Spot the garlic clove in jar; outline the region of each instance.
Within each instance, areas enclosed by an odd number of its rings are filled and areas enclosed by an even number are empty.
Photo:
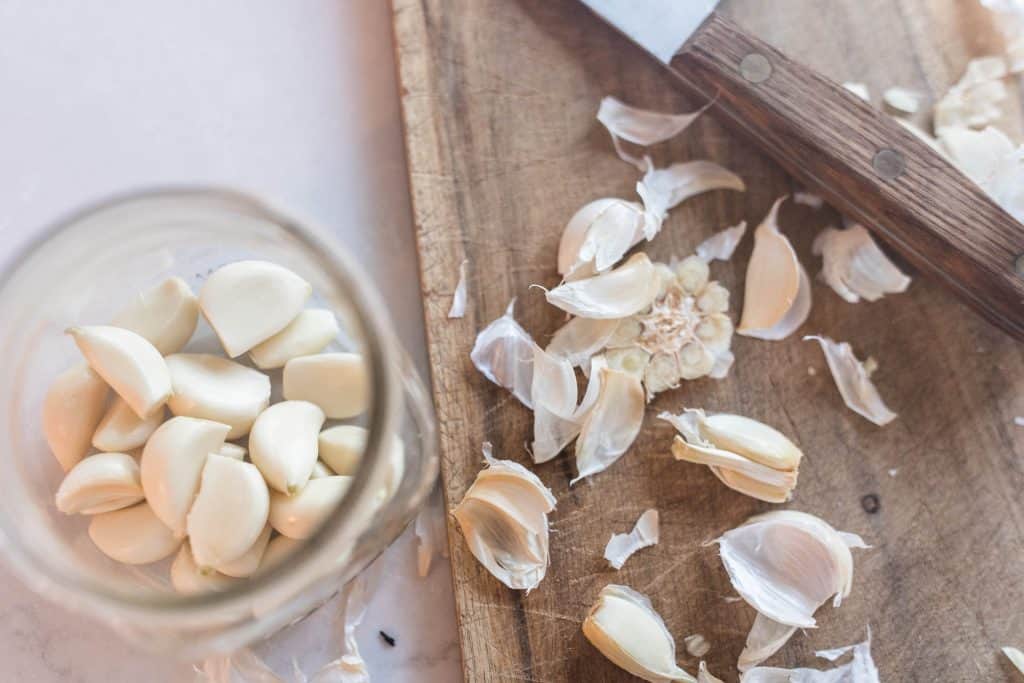
[[[187,344],[197,326],[199,310],[198,300],[185,281],[178,277],[171,277],[140,294],[111,322],[113,326],[130,330],[147,339],[163,356],[178,352]]]
[[[148,503],[142,502],[134,506],[93,516],[88,529],[88,534],[99,550],[112,559],[123,563],[135,565],[152,563],[168,557],[176,551],[183,541],[156,517]]]
[[[216,568],[218,572],[227,576],[238,578],[246,578],[257,572],[266,553],[272,532],[272,528],[269,524],[265,524],[264,528],[255,541],[243,554],[231,562],[219,564]]]
[[[210,275],[199,294],[200,307],[216,333],[229,357],[235,358],[282,331],[299,315],[312,292],[311,285],[293,272],[279,265],[262,261],[240,261],[223,266]]]
[[[203,468],[199,490],[187,516],[186,526],[195,562],[202,572],[236,560],[253,545],[267,523],[270,497],[267,486],[258,469],[253,464],[210,453]]]
[[[65,472],[74,467],[89,451],[91,437],[104,414],[109,388],[105,381],[86,364],[80,364],[65,371],[58,376],[48,390],[42,405],[42,425],[45,438],[50,449]]]
[[[158,518],[180,537],[185,536],[187,516],[199,487],[203,468],[209,454],[218,452],[221,447],[230,428],[226,425],[203,419],[179,416],[171,418],[157,429],[146,443],[141,460],[141,479],[146,498]]]
[[[228,439],[237,439],[247,434],[257,416],[269,405],[271,386],[269,378],[263,373],[227,359],[208,354],[179,353],[168,356],[165,360],[170,373],[174,394],[168,401],[168,406],[174,415],[206,419],[229,425]]]
[[[144,495],[140,480],[139,466],[130,455],[122,453],[99,453],[82,460],[67,473],[56,494],[56,507],[65,514],[97,514],[125,508],[143,500]]]
[[[634,676],[653,683],[663,683],[669,681],[682,681],[696,683],[696,679],[677,665],[675,643],[664,622],[646,596],[625,586],[610,584],[603,588],[583,623],[582,629],[585,637],[609,660]]]
[[[241,461],[245,460],[248,451],[246,448],[229,442],[225,442],[216,453],[222,456]]]
[[[307,482],[318,458],[318,437],[325,418],[324,413],[319,407],[310,402],[289,400],[271,406],[262,412],[253,424],[249,437],[249,450],[251,462],[258,467],[270,488],[290,495],[300,490]]]
[[[330,476],[334,476],[336,473],[331,470],[322,460],[317,460],[310,476],[311,479]]]
[[[388,500],[396,493],[401,484],[405,471],[405,452],[404,443],[400,437],[394,436],[389,439],[389,446],[385,456],[387,460],[387,467],[383,485],[378,494],[377,501],[382,502]]]
[[[571,314],[586,318],[607,319],[623,318],[634,314],[649,306],[656,297],[660,288],[660,279],[656,277],[655,267],[644,253],[637,253],[619,267],[589,278],[564,283],[546,293],[546,297],[549,303]]]
[[[327,353],[291,359],[285,366],[283,377],[283,391],[285,399],[308,401],[319,406],[330,419],[342,419],[357,416],[366,410],[370,397],[369,375],[362,355],[351,353]]]
[[[320,457],[334,473],[347,476],[355,474],[363,455],[368,435],[368,430],[360,426],[354,425],[339,425],[325,430],[320,433],[318,439]]]
[[[146,418],[162,406],[172,394],[171,378],[164,359],[156,348],[143,337],[132,331],[110,326],[84,326],[67,330],[93,370],[125,401],[140,418]]]
[[[259,574],[274,568],[293,554],[303,545],[304,541],[299,539],[294,539],[281,535],[276,535],[271,538],[265,550],[261,559],[259,569],[254,573]]]
[[[275,335],[253,347],[250,352],[250,356],[257,367],[264,370],[283,367],[289,360],[302,356],[319,353],[338,336],[340,329],[333,313],[329,310],[317,309],[308,309],[303,311],[286,327]]]
[[[301,540],[310,538],[335,509],[349,488],[352,478],[345,476],[330,476],[309,480],[303,488],[290,496],[275,491],[271,494],[269,524],[282,535]]]
[[[213,571],[202,572],[194,561],[192,551],[187,539],[182,545],[170,569],[170,577],[172,585],[177,592],[184,595],[192,595],[224,591],[228,589],[239,580]]]
[[[123,399],[116,397],[107,410],[92,436],[92,444],[96,449],[106,452],[127,452],[143,446],[151,435],[163,421],[165,416],[163,408],[156,410],[147,418],[139,418]]]

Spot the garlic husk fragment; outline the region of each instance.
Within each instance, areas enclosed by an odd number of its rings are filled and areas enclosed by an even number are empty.
[[[175,536],[173,532],[156,517],[151,508],[145,501],[134,506],[93,516],[88,529],[88,534],[99,550],[109,557],[119,562],[135,565],[152,563],[168,557],[176,551],[183,540]]]
[[[577,383],[573,366],[568,360],[554,356],[535,346],[531,398],[534,410],[534,436],[532,444],[532,453],[535,464],[545,462],[553,458],[572,442],[580,432],[581,422],[574,417],[577,407]]]
[[[694,683],[698,680],[677,666],[675,643],[664,622],[646,596],[625,586],[610,584],[603,588],[581,626],[585,637],[611,662],[633,675],[653,683],[666,683],[672,681],[682,681]]]
[[[302,489],[289,496],[275,491],[270,496],[269,524],[282,535],[301,540],[310,538],[333,512],[349,488],[353,477],[345,476],[329,476],[309,480]]]
[[[627,251],[643,239],[646,221],[644,209],[639,203],[613,198],[601,198],[585,204],[570,218],[561,236],[558,252],[558,271],[568,281],[585,278],[607,270],[620,261]]]
[[[946,150],[940,145],[938,140],[922,128],[911,121],[900,118],[894,118],[893,120],[924,143],[930,148],[945,158],[949,158]]]
[[[917,112],[920,106],[921,98],[921,94],[912,90],[897,86],[888,88],[884,91],[882,97],[884,102],[893,109],[899,112],[907,114],[913,114]]]
[[[168,406],[174,415],[201,418],[229,425],[228,439],[237,439],[247,434],[257,416],[269,405],[271,386],[269,378],[260,372],[219,356],[204,354],[181,353],[168,356],[165,360],[170,372],[174,394],[168,401]]]
[[[319,406],[328,418],[343,419],[358,416],[366,410],[371,397],[371,391],[369,374],[363,357],[356,353],[326,353],[292,359],[285,366],[283,376],[283,393],[286,400],[308,401]]]
[[[564,358],[573,366],[582,366],[589,362],[590,358],[601,351],[615,332],[620,323],[618,319],[598,319],[575,317],[556,331],[545,350],[549,354]]]
[[[746,232],[747,223],[743,221],[736,225],[717,232],[696,247],[695,252],[698,257],[707,262],[714,260],[729,261]]]
[[[147,500],[157,517],[180,537],[185,536],[187,515],[199,488],[203,468],[210,453],[216,453],[224,444],[225,438],[230,428],[226,425],[202,419],[186,417],[174,417],[157,428],[144,447],[140,463],[141,481]]]
[[[140,419],[124,400],[118,397],[112,403],[98,425],[92,437],[92,445],[98,450],[106,452],[126,452],[143,446],[150,436],[164,420],[164,410],[158,409],[145,419]]]
[[[417,538],[417,568],[419,577],[426,577],[429,573],[435,556],[439,554],[444,557],[448,557],[446,518],[443,508],[443,501],[439,489],[435,489],[415,520],[414,531]]]
[[[612,535],[604,550],[604,557],[615,570],[621,569],[627,559],[641,549],[655,545],[659,540],[659,515],[657,509],[649,509],[642,514],[629,533],[617,534]]]
[[[93,370],[125,401],[140,418],[146,418],[161,407],[172,395],[172,384],[167,366],[159,351],[146,339],[132,331],[110,326],[84,326],[67,330]]]
[[[134,300],[113,319],[111,325],[133,331],[146,339],[163,355],[177,353],[187,344],[197,326],[199,311],[198,300],[186,282],[178,277],[170,277],[153,287],[138,294]]]
[[[508,390],[525,406],[532,409],[531,395],[532,385],[534,342],[532,338],[519,324],[514,318],[515,298],[509,304],[504,314],[491,323],[477,335],[470,357],[476,368],[492,382]]]
[[[138,463],[129,455],[122,453],[99,453],[83,459],[68,472],[57,491],[55,499],[57,508],[65,514],[99,514],[128,507],[144,499],[144,494],[140,480]]]
[[[290,360],[297,357],[319,353],[338,336],[340,329],[333,313],[329,310],[317,309],[308,309],[301,312],[280,332],[253,347],[249,353],[254,364],[261,369],[273,369],[283,367]]]
[[[241,461],[244,460],[248,452],[246,448],[235,444],[226,442],[216,451],[219,455]]]
[[[824,200],[820,196],[810,192],[802,191],[798,191],[793,193],[793,201],[797,204],[806,206],[813,209],[821,209],[824,205]]]
[[[939,133],[942,145],[956,166],[971,178],[1003,208],[1019,221],[1024,220],[1024,153],[1024,148],[1015,146],[1007,136],[997,129],[990,127],[978,132],[966,128],[944,128]]]
[[[760,667],[748,670],[741,676],[740,683],[787,683],[791,682],[808,683],[880,683],[880,676],[870,652],[871,633],[869,628],[867,640],[856,645],[826,650],[816,651],[815,656],[832,661],[852,652],[852,659],[847,663],[829,670],[822,670],[806,668],[788,669],[769,667]]]
[[[737,667],[741,673],[756,666],[779,650],[792,636],[795,632],[797,627],[779,623],[758,612],[753,625],[747,637],[744,648],[739,657]]]
[[[448,312],[448,318],[460,318],[464,317],[467,303],[467,278],[468,260],[464,259],[460,264],[459,273],[459,278],[454,291],[450,308]]]
[[[870,378],[870,373],[864,364],[857,359],[848,343],[844,342],[838,343],[827,337],[817,336],[806,336],[803,340],[814,340],[818,342],[824,354],[831,374],[845,404],[852,410],[878,426],[884,426],[896,418],[897,414],[887,407]]]
[[[816,238],[812,247],[813,253],[823,257],[823,267],[819,277],[841,297],[849,303],[856,303],[862,298],[868,301],[877,301],[885,295],[904,292],[912,280],[898,269],[878,246],[866,228],[858,223],[842,230],[827,226]]]
[[[210,275],[199,294],[199,301],[202,311],[217,335],[228,356],[234,359],[282,331],[299,315],[312,291],[311,285],[293,272],[279,265],[262,261],[240,261],[223,266]]]
[[[50,449],[65,472],[74,467],[89,451],[91,439],[104,414],[109,388],[105,381],[86,364],[79,364],[59,374],[48,390],[42,406],[42,426],[44,436]]]
[[[866,102],[870,103],[870,94],[866,84],[858,82],[844,82],[842,85],[843,88],[852,93],[862,100]]]
[[[369,432],[366,428],[355,425],[340,425],[324,430],[318,436],[319,456],[335,474],[349,476],[354,475],[360,464]]]
[[[725,682],[710,673],[705,662],[701,660],[699,667],[697,678],[697,683],[723,683]],[[788,683],[787,681],[782,683]]]
[[[255,574],[260,567],[271,537],[272,527],[267,523],[252,545],[240,556],[233,561],[217,565],[217,571],[227,576],[238,578],[244,578]]]
[[[1007,75],[1006,61],[1000,57],[983,57],[969,61],[962,77],[935,105],[933,112],[933,125],[940,138],[942,129],[949,127],[981,127],[997,120],[1002,114],[999,103],[1007,97],[1007,89],[1000,79]]]
[[[196,564],[187,539],[182,545],[170,569],[170,577],[172,585],[177,592],[186,595],[191,595],[223,591],[228,589],[239,580],[213,571],[202,571]]]
[[[285,401],[269,406],[256,420],[249,435],[249,452],[251,461],[260,471],[270,487],[285,494],[292,494],[300,490],[307,482],[318,458],[318,437],[325,418],[324,412],[312,403],[304,401]]]
[[[702,634],[694,634],[684,638],[684,648],[689,655],[696,657],[702,657],[710,651],[711,646]]]
[[[201,571],[207,571],[238,559],[253,545],[267,523],[270,499],[267,486],[259,471],[253,464],[210,453],[202,472],[200,487],[187,518],[187,530],[195,562]]]
[[[633,375],[603,367],[598,373],[600,385],[596,400],[584,419],[575,450],[577,473],[571,484],[604,470],[620,458],[634,442],[642,425],[645,406],[645,395],[640,379]]]
[[[778,229],[777,214],[784,197],[777,200],[754,234],[755,244],[747,269],[743,312],[737,332],[742,335],[766,340],[781,340],[793,333],[808,317],[811,306],[811,291],[809,279],[790,242]]]
[[[1005,646],[1000,649],[1009,660],[1013,666],[1019,670],[1024,675],[1024,652],[1014,647]]]
[[[652,239],[661,227],[661,221],[669,210],[675,207],[687,199],[702,193],[714,190],[725,189],[743,192],[746,188],[744,182],[738,175],[711,161],[701,160],[675,163],[665,168],[655,169],[647,158],[648,167],[638,186],[637,190],[643,200],[646,213],[653,216],[654,222],[648,216],[645,228],[645,236],[648,240]]]
[[[644,166],[643,161],[625,151],[621,144],[621,139],[643,146],[655,144],[669,139],[680,133],[686,128],[703,112],[705,107],[692,113],[672,114],[646,110],[630,106],[611,96],[605,96],[600,102],[597,118],[608,131],[612,138],[613,144],[620,158],[642,170]]]
[[[556,502],[552,492],[531,472],[514,461],[493,459],[490,444],[485,442],[483,449],[486,464],[460,502],[452,512],[473,555],[494,577],[512,589],[530,591],[544,578],[549,562],[548,514],[554,509]]]
[[[659,284],[653,265],[646,254],[638,253],[631,257],[620,267],[595,276],[562,284],[546,293],[546,297],[549,303],[571,314],[588,318],[609,319],[626,317],[638,312],[650,305],[658,294]]]

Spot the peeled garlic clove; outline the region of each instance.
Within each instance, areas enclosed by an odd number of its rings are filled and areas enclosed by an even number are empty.
[[[236,560],[254,544],[268,520],[270,498],[267,486],[259,471],[254,465],[211,453],[202,471],[200,487],[187,518],[187,530],[195,562],[202,572]]]
[[[596,276],[563,284],[549,291],[546,296],[549,303],[571,314],[587,318],[609,319],[627,317],[649,306],[658,294],[660,284],[653,265],[646,254],[640,253],[631,257],[620,267]]]
[[[289,360],[302,356],[319,353],[338,336],[340,329],[333,313],[329,310],[309,309],[301,312],[288,326],[273,336],[252,348],[250,355],[255,365],[261,369],[271,369],[283,367]]]
[[[317,460],[314,466],[314,468],[310,476],[311,479],[316,478],[320,478],[330,476],[334,476],[336,473],[331,470],[322,460]]]
[[[266,549],[263,554],[257,574],[262,573],[271,569],[278,565],[299,549],[305,542],[298,539],[294,539],[281,535],[276,535],[270,539]]]
[[[876,301],[887,294],[901,293],[907,289],[911,280],[897,268],[877,245],[864,226],[855,224],[846,229],[825,228],[816,238],[811,251],[823,257],[823,266],[820,276],[837,294],[850,303],[857,303],[862,298],[868,301]]]
[[[672,446],[672,453],[676,460],[707,465],[718,478],[729,487],[742,493],[766,502],[779,503],[788,501],[797,482],[798,475],[797,470],[777,470],[752,461],[742,456],[723,450],[691,444],[677,436]]]
[[[632,444],[641,429],[645,406],[645,396],[640,380],[632,375],[607,368],[600,370],[601,384],[597,400],[584,421],[577,441],[575,454],[578,473],[571,483],[606,469],[625,453]]]
[[[659,515],[657,509],[649,509],[643,513],[634,526],[631,532],[627,534],[613,534],[606,546],[604,553],[604,557],[615,570],[621,569],[627,559],[641,549],[655,545],[659,540]]]
[[[717,232],[696,247],[695,252],[698,257],[706,262],[716,260],[729,261],[746,232],[747,223],[743,221],[736,225]]]
[[[803,454],[792,441],[770,426],[749,418],[733,414],[719,413],[704,417],[700,424],[700,430],[703,436],[717,448],[736,453],[758,463],[780,470],[794,469],[798,466]]]
[[[163,356],[178,352],[187,344],[197,326],[199,310],[198,300],[185,281],[178,277],[171,277],[138,295],[112,322],[113,326],[130,330],[147,339]]]
[[[696,679],[677,666],[675,643],[664,622],[646,596],[625,586],[609,584],[602,590],[583,623],[582,629],[585,637],[609,660],[634,676],[653,683],[663,683],[667,681],[682,681],[696,683]]]
[[[58,376],[48,390],[42,406],[42,424],[44,436],[51,450],[65,472],[74,467],[89,451],[91,437],[104,414],[109,387],[87,364],[81,364],[67,370]]]
[[[309,480],[303,488],[290,496],[275,491],[271,494],[270,505],[269,524],[277,531],[288,538],[301,539],[309,539],[333,512],[349,488],[352,478],[347,476],[329,476]]]
[[[244,460],[247,453],[247,449],[241,446],[231,443],[225,442],[216,453],[219,455],[241,461]]]
[[[273,528],[267,523],[263,529],[255,541],[241,556],[230,562],[220,564],[215,568],[219,573],[236,578],[246,578],[256,573],[260,567],[268,547]]]
[[[170,569],[170,576],[172,585],[177,592],[186,595],[191,595],[216,592],[227,590],[239,580],[213,571],[204,572],[195,564],[189,543],[187,539],[182,545]]]
[[[312,291],[311,285],[293,272],[276,264],[260,261],[240,261],[223,266],[212,274],[201,289],[199,299],[201,309],[216,333],[229,357],[237,357],[282,331],[299,315]]]
[[[98,450],[108,452],[126,452],[143,446],[151,435],[164,420],[164,411],[160,408],[144,419],[140,419],[124,400],[118,397],[110,406],[97,427],[92,437],[92,445]]]
[[[124,508],[143,500],[144,494],[140,481],[139,466],[131,456],[123,453],[99,453],[82,460],[67,473],[56,494],[56,507],[65,514],[97,514]]]
[[[164,359],[156,348],[143,337],[132,331],[110,326],[88,326],[68,329],[69,333],[93,370],[126,402],[139,417],[146,418],[163,405],[172,394],[171,378]]]
[[[359,466],[364,451],[369,430],[356,425],[339,425],[325,430],[319,434],[319,456],[336,474],[349,476],[355,474]]]
[[[832,376],[845,404],[852,410],[878,426],[884,426],[899,416],[889,409],[880,396],[870,377],[868,370],[855,356],[849,344],[845,342],[837,343],[828,337],[808,336],[803,340],[814,340],[818,342],[824,353]]]
[[[237,439],[247,434],[255,419],[269,404],[271,389],[270,380],[265,374],[224,358],[208,354],[183,353],[169,356],[165,360],[171,376],[174,395],[168,400],[168,406],[174,415],[201,418],[229,425],[228,439]]]
[[[93,516],[88,529],[88,533],[93,542],[105,555],[119,562],[135,565],[152,563],[168,557],[176,551],[181,543],[181,539],[176,537],[171,530],[156,517],[151,508],[145,501],[134,506]]]
[[[619,326],[620,321],[615,319],[594,319],[574,317],[554,334],[545,351],[555,356],[564,358],[574,366],[580,366],[588,362],[591,357],[601,351],[606,345]]]
[[[202,471],[209,454],[219,452],[230,428],[226,425],[207,420],[188,417],[173,417],[158,428],[146,443],[141,460],[141,483],[147,499],[157,517],[179,537],[184,536],[186,531],[186,519],[200,485]]]
[[[504,314],[484,328],[477,336],[470,356],[474,366],[492,382],[508,390],[525,406],[532,409],[530,397],[532,382],[534,340],[514,318],[515,298],[509,304]]]
[[[767,659],[781,648],[791,637],[796,632],[796,627],[778,623],[760,613],[758,613],[746,640],[744,648],[740,655],[737,666],[740,672],[744,672]]]
[[[318,458],[318,435],[325,419],[324,412],[317,406],[307,401],[285,401],[271,406],[261,413],[253,425],[249,439],[250,459],[259,469],[270,487],[286,494],[292,494],[300,490],[307,482]]]
[[[342,419],[356,416],[365,411],[369,402],[371,392],[367,367],[362,356],[354,353],[328,353],[296,358],[289,361],[285,366],[283,378],[283,393],[287,400],[309,401],[319,406],[330,419]]]

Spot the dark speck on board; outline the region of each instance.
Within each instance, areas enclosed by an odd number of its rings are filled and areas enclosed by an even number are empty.
[[[388,646],[393,647],[396,645],[396,639],[390,635],[385,632],[381,630],[379,633],[380,636]]]
[[[863,510],[869,514],[876,514],[880,509],[880,500],[877,494],[867,494],[861,498],[861,503]]]

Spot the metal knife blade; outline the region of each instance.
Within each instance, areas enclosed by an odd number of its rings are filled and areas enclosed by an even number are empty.
[[[668,64],[690,36],[703,23],[718,4],[720,0],[581,0],[584,4],[603,19],[664,64]]]

